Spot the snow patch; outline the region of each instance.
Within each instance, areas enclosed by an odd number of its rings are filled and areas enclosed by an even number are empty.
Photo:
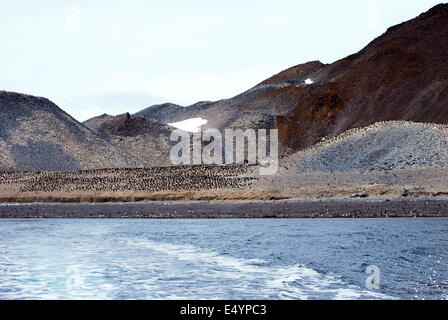
[[[310,85],[314,83],[315,82],[310,79],[307,79],[304,81],[306,85]]]
[[[189,132],[198,132],[201,130],[201,126],[206,124],[208,122],[206,119],[200,118],[191,118],[179,122],[171,123],[167,124],[169,125],[182,130]]]

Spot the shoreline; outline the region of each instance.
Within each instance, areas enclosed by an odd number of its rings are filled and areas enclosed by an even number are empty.
[[[0,218],[117,218],[152,219],[177,219],[181,218],[198,219],[280,218],[361,218],[448,217],[448,199],[406,198],[398,198],[394,199],[352,199],[270,200],[224,201],[163,201],[141,202],[106,203],[0,203]]]

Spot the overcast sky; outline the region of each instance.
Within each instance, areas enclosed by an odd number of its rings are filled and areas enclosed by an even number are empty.
[[[137,111],[153,104],[167,102],[187,105],[203,100],[217,100],[231,97],[255,85],[270,76],[294,65],[314,60],[330,63],[358,51],[392,25],[408,20],[429,9],[441,1],[421,0],[387,0],[383,1],[335,0],[247,1],[243,0],[209,1],[90,1],[0,0],[0,90],[14,91],[47,97],[80,121],[103,113],[116,114]]]

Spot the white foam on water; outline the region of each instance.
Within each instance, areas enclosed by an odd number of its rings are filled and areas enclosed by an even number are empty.
[[[116,244],[121,250],[109,252],[94,251],[93,255],[85,256],[75,251],[54,252],[35,251],[30,247],[28,259],[14,259],[15,252],[4,253],[0,262],[0,298],[5,299],[129,299],[250,299],[377,299],[392,298],[378,292],[366,290],[343,282],[340,277],[333,274],[323,274],[304,265],[274,266],[265,260],[241,258],[187,244],[176,244],[154,241],[144,238],[132,238],[115,238]],[[77,269],[81,279],[75,278],[74,286],[67,286],[67,280]],[[88,252],[93,252],[81,242],[80,245]],[[33,261],[40,261],[37,266]]]
[[[8,270],[8,274],[3,274],[0,284],[0,295],[1,299],[32,299],[57,300],[61,299],[68,300],[76,300],[81,299],[85,300],[94,299],[104,300],[113,298],[113,294],[117,291],[117,287],[111,283],[105,282],[101,271],[94,271],[82,266],[82,276],[81,281],[73,283],[74,285],[67,287],[67,279],[69,275],[66,272],[67,268],[55,265],[37,266],[33,266],[19,265],[15,264],[13,269]],[[2,266],[1,269],[7,269]]]
[[[165,256],[197,266],[193,271],[192,277],[199,277],[211,286],[208,288],[202,288],[202,292],[197,292],[198,297],[187,296],[184,298],[210,298],[207,294],[213,293],[216,298],[229,298],[216,290],[218,278],[222,286],[223,281],[231,283],[233,291],[252,294],[252,298],[311,299],[355,299],[359,298],[368,299],[389,299],[394,298],[383,294],[363,289],[343,282],[336,275],[322,274],[312,269],[302,265],[295,265],[287,267],[277,267],[269,266],[267,262],[259,259],[244,259],[221,254],[215,251],[201,248],[190,245],[182,245],[157,242],[145,239],[134,240],[128,240],[132,245],[144,247],[154,252],[160,253]],[[174,271],[182,274],[185,270]]]

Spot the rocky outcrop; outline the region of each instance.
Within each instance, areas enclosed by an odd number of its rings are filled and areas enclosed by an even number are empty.
[[[84,122],[84,125],[112,144],[118,149],[125,152],[133,157],[140,167],[157,166],[165,166],[170,164],[169,156],[171,147],[175,144],[169,141],[171,132],[174,128],[165,125],[154,119],[140,115],[132,115],[126,113],[118,116],[103,115]]]

